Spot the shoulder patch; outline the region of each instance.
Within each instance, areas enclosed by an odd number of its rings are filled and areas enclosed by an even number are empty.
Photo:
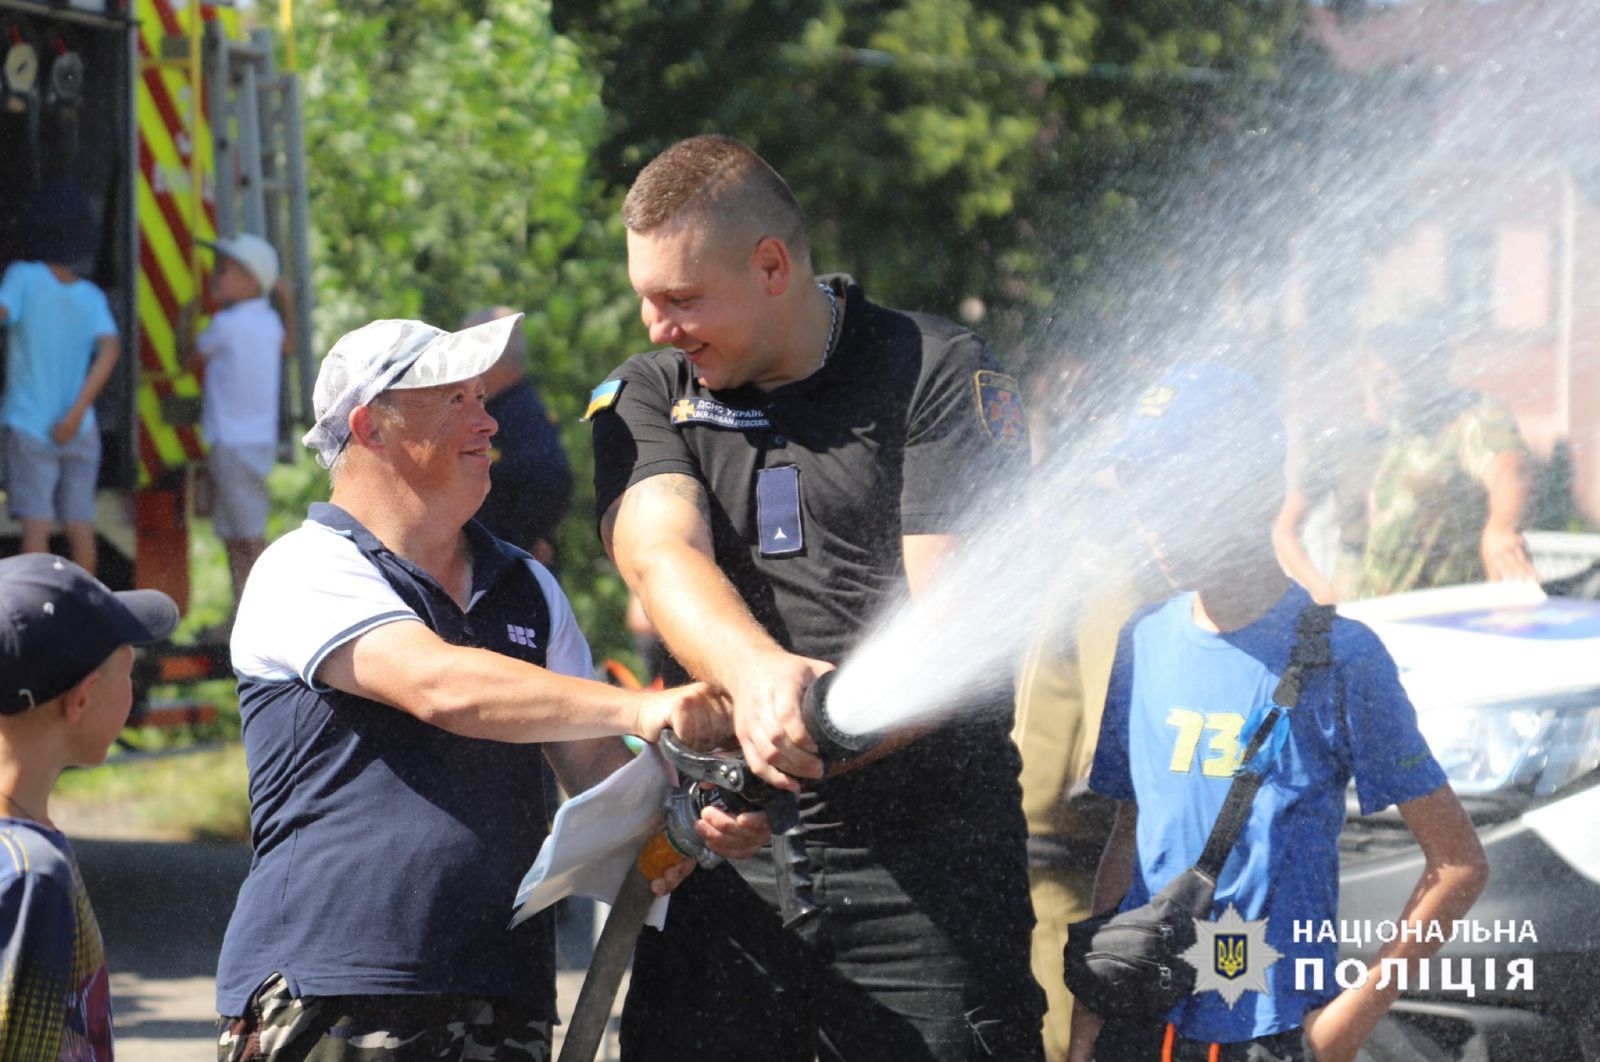
[[[681,398],[675,401],[671,409],[671,422],[675,425],[704,424],[719,428],[744,431],[769,429],[772,425],[762,410],[731,407],[713,399],[699,397],[695,398]]]
[[[624,382],[621,378],[606,381],[599,385],[592,391],[585,413],[581,419],[585,421],[592,419],[594,415],[613,406],[616,402]]]
[[[991,440],[1003,449],[1010,451],[1022,450],[1027,440],[1027,426],[1020,390],[1015,380],[1006,374],[988,370],[977,370],[973,376],[980,418]]]

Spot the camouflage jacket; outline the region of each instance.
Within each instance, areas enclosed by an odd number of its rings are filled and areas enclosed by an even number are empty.
[[[1455,403],[1455,415],[1442,417],[1443,426],[1431,431],[1415,425],[1394,425],[1378,467],[1370,496],[1368,534],[1357,597],[1364,597],[1485,579],[1479,543],[1489,511],[1485,480],[1490,464],[1502,452],[1523,452],[1523,443],[1511,410],[1489,396],[1468,394]]]

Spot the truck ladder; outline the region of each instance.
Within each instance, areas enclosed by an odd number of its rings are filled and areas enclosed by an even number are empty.
[[[221,238],[247,231],[267,238],[280,252],[294,300],[296,346],[292,369],[281,392],[280,423],[286,426],[309,424],[313,419],[311,393],[316,371],[311,349],[313,295],[310,270],[309,217],[299,80],[295,72],[277,72],[271,32],[258,28],[248,41],[229,40],[216,23],[207,23],[203,51],[215,158],[217,230]],[[287,429],[282,437],[292,441],[298,433]]]

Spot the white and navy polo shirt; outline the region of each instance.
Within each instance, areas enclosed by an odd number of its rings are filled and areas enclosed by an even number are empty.
[[[273,972],[282,973],[294,995],[452,995],[510,999],[555,1015],[552,922],[541,916],[508,931],[511,900],[547,831],[543,756],[539,747],[456,736],[394,708],[331,689],[316,678],[319,665],[338,647],[388,622],[423,622],[447,642],[489,649],[569,675],[593,677],[591,653],[558,583],[540,564],[471,521],[466,530],[473,557],[473,588],[466,612],[424,571],[389,550],[341,508],[318,503],[303,526],[273,543],[255,565],[241,600],[232,643],[249,771],[254,858],[226,936],[218,970],[218,1010],[224,1015],[241,1015],[252,992]]]

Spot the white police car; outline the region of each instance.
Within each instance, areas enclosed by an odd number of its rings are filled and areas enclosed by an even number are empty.
[[[1430,590],[1341,606],[1341,613],[1371,625],[1394,655],[1430,746],[1478,828],[1491,868],[1491,880],[1459,934],[1432,959],[1428,988],[1411,985],[1363,1053],[1374,1062],[1445,1059],[1595,1062],[1600,1056],[1600,601],[1548,595],[1535,584],[1500,583]],[[1423,865],[1421,856],[1395,811],[1359,818],[1352,800],[1351,816],[1342,838],[1341,931],[1364,942],[1343,944],[1345,958],[1369,957],[1378,945],[1370,931],[1401,911]]]

